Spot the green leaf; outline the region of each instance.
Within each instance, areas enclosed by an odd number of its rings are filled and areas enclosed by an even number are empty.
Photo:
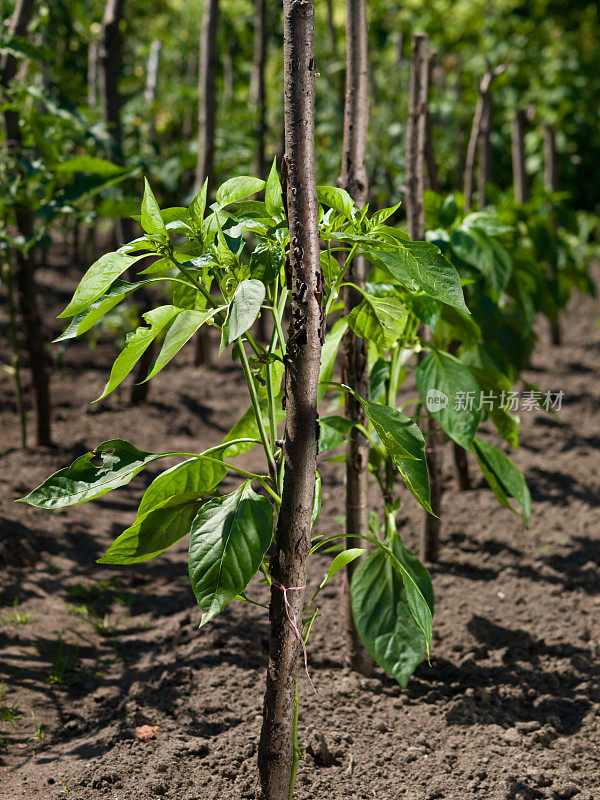
[[[143,516],[137,518],[134,524],[121,533],[97,562],[103,564],[133,564],[148,560],[162,553],[190,532],[193,520],[204,502],[193,500],[188,497],[171,497]]]
[[[141,225],[144,231],[149,234],[162,234],[167,237],[167,231],[157,202],[149,184],[146,178],[144,180],[145,185],[144,194],[141,207]]]
[[[265,186],[265,181],[254,177],[244,176],[240,176],[232,178],[221,185],[216,194],[216,200],[219,206],[223,207],[231,203],[241,200],[262,190]]]
[[[521,472],[508,457],[501,450],[478,438],[475,438],[472,448],[480,464],[485,478],[501,505],[507,508],[523,518],[524,522],[528,525],[531,513],[531,496],[526,482]],[[521,507],[523,513],[519,514],[511,505],[508,497],[513,497]]]
[[[226,468],[216,460],[199,457],[186,460],[166,470],[153,480],[146,490],[138,507],[138,517],[144,516],[167,500],[175,496],[186,496],[190,498],[196,498],[211,491],[227,474]]]
[[[358,558],[368,551],[364,548],[349,548],[337,554],[333,560],[326,573],[324,578],[319,587],[321,590],[329,581],[334,575],[350,563]]]
[[[267,500],[254,492],[248,480],[231,494],[208,502],[199,511],[192,524],[189,552],[189,570],[192,587],[198,604],[203,613],[201,621],[201,627],[219,613],[239,594],[243,592],[256,572],[271,542],[273,533],[273,507]]]
[[[54,509],[73,505],[93,500],[114,489],[126,485],[136,475],[151,463],[168,455],[164,453],[152,453],[139,450],[124,440],[116,439],[101,443],[95,450],[77,458],[70,466],[62,469],[52,475],[28,495],[18,501],[41,508]]]
[[[121,252],[112,252],[105,254],[92,265],[84,275],[77,288],[71,301],[58,318],[66,318],[75,316],[86,310],[96,300],[103,295],[114,282],[118,278],[134,264],[141,259],[147,257],[144,253],[132,256]]]
[[[509,394],[513,388],[511,380],[498,370],[470,363],[470,359],[477,355],[475,350],[467,350],[461,355],[461,359],[468,367],[477,381],[481,390],[491,399],[492,403],[486,406],[486,411],[501,436],[512,446],[517,450],[519,446],[519,418],[513,415],[505,408],[501,406],[502,393]]]
[[[265,286],[271,284],[280,273],[281,268],[283,265],[283,254],[280,248],[267,245],[259,245],[252,253],[250,259],[250,274],[252,278],[261,281]]]
[[[113,283],[102,297],[98,299],[87,309],[74,317],[60,336],[55,339],[54,343],[71,339],[88,331],[107,313],[126,297],[139,288],[153,282],[153,280],[141,281],[137,283],[131,283],[124,281],[118,280]]]
[[[401,204],[401,202],[391,207],[381,209],[373,214],[370,221],[373,227],[377,227],[381,225],[390,217],[397,211]]]
[[[282,188],[277,169],[276,157],[274,160],[265,187],[265,202],[267,213],[272,216],[278,216],[283,212],[284,208],[282,197]]]
[[[381,350],[386,350],[392,347],[399,338],[405,329],[408,316],[408,310],[401,300],[394,296],[378,297],[363,291],[363,299],[350,313],[347,318],[349,326],[357,336],[371,341]]]
[[[225,436],[221,443],[224,445],[229,441],[242,438],[259,439],[259,433],[253,408],[254,407],[250,406]],[[249,451],[254,447],[254,443],[238,443],[227,448],[225,452],[228,458],[234,458]],[[269,427],[268,406],[267,400],[260,400],[259,405],[262,418],[266,429]],[[277,425],[285,419],[285,412],[276,398],[275,409],[276,419]]]
[[[208,179],[206,179],[202,187],[190,204],[189,209],[190,215],[197,227],[201,228],[203,223],[207,199],[207,193]]]
[[[355,568],[351,584],[351,602],[354,620],[361,640],[375,661],[380,666],[404,688],[426,651],[426,636],[430,641],[432,608],[426,600],[426,595],[432,600],[431,582],[428,573],[420,563],[417,575],[412,574],[418,560],[402,546],[398,537],[394,536],[388,546],[379,548],[368,556]],[[419,607],[417,611],[420,624],[414,619],[414,602],[417,597]],[[424,634],[422,627],[430,634]]]
[[[123,167],[117,165],[107,160],[87,155],[79,155],[67,160],[53,164],[52,169],[54,173],[64,175],[71,175],[77,173],[92,173],[103,176],[115,176],[120,175],[123,171]]]
[[[320,428],[319,447],[319,454],[341,446],[345,443],[347,435],[355,423],[345,418],[338,416],[320,417],[319,424]]]
[[[337,321],[326,336],[324,344],[322,348],[319,379],[320,384],[318,397],[320,401],[329,387],[327,384],[332,380],[334,368],[338,354],[339,347],[343,336],[348,327],[347,319],[343,318]]]
[[[432,350],[419,364],[416,371],[415,380],[418,391],[429,412],[447,434],[458,444],[466,450],[470,448],[481,418],[480,401],[480,387],[470,369],[453,356],[437,350]]]
[[[352,212],[354,207],[354,203],[349,193],[345,190],[331,186],[317,186],[317,198],[319,203],[324,204],[332,208],[339,213],[345,216],[348,220],[352,220]]]
[[[317,470],[315,478],[315,490],[311,515],[311,529],[312,529],[320,514],[321,509],[322,491],[322,481],[319,473]]]
[[[144,319],[149,323],[150,327],[139,327],[127,338],[125,347],[116,359],[112,367],[109,379],[102,393],[95,402],[100,401],[114,390],[132,370],[143,354],[153,341],[173,320],[178,314],[185,313],[171,304],[154,309],[144,314]]]
[[[217,308],[206,311],[186,310],[180,311],[167,333],[160,352],[150,372],[143,382],[150,380],[169,363],[169,362],[192,337],[200,327],[222,309]]]
[[[426,461],[425,440],[416,423],[405,415],[387,405],[366,401],[353,391],[349,390],[363,406],[368,417],[386,450],[400,472],[408,488],[415,498],[428,512],[432,513],[429,480]]]
[[[385,270],[405,288],[414,293],[420,292],[469,313],[465,303],[459,275],[455,267],[442,254],[436,246],[428,242],[398,241],[396,252],[365,251],[366,257],[375,265]]]
[[[249,279],[241,282],[235,292],[222,331],[221,352],[232,342],[248,330],[256,320],[265,297],[265,287],[261,280]]]

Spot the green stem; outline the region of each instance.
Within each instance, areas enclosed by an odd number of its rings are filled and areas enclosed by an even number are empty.
[[[293,796],[299,762],[300,760],[300,750],[298,740],[298,730],[299,702],[298,681],[296,681],[294,705],[294,710],[292,736],[293,754],[292,766],[289,790],[288,800],[293,800]]]
[[[399,376],[401,368],[400,347],[396,345],[392,350],[391,354],[390,375],[388,386],[388,393],[387,402],[390,407],[395,408],[396,397],[398,389]]]
[[[331,306],[338,295],[338,291],[343,281],[346,272],[354,256],[358,246],[357,244],[353,245],[346,258],[338,276],[332,287],[325,306],[325,315],[329,312]]]
[[[245,349],[241,337],[236,340],[238,345],[242,367],[249,391],[257,425],[269,468],[269,471],[274,482],[276,481],[277,469],[260,409],[260,405],[258,396]]]

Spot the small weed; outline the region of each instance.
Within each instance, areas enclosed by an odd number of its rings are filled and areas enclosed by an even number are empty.
[[[18,706],[16,700],[10,705],[2,703],[7,693],[7,688],[4,682],[0,686],[0,712],[0,722],[8,722],[12,724],[23,716],[23,713]]]
[[[20,611],[19,606],[19,600],[16,596],[13,601],[13,609],[12,613],[7,616],[6,621],[11,624],[25,624],[30,623],[32,618],[30,613]]]
[[[117,630],[116,625],[111,625],[109,621],[110,617],[110,614],[105,614],[103,618],[96,616],[93,623],[94,627],[99,634],[105,636],[110,636],[115,634]]]
[[[81,670],[79,663],[79,658],[76,647],[69,646],[61,639],[59,639],[57,652],[52,671],[46,679],[47,683],[55,685],[71,685],[77,681],[78,674]]]
[[[31,713],[35,731],[29,738],[33,740],[43,741],[45,734],[45,730],[42,724],[36,720],[33,710]]]

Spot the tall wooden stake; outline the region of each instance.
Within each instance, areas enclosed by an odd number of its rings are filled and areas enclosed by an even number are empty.
[[[521,108],[517,108],[511,124],[511,145],[512,163],[513,181],[515,201],[520,204],[526,203],[528,195],[528,188],[526,171],[525,166],[525,143],[524,143],[527,120],[527,113],[525,109]]]
[[[547,192],[553,193],[558,191],[558,161],[556,147],[554,128],[550,125],[545,125],[543,133],[544,143],[544,184]],[[560,323],[558,317],[550,322],[552,344],[556,346],[560,345],[562,341],[562,335]],[[557,268],[556,261],[554,260],[551,266],[553,279],[556,285],[557,276],[556,274]]]
[[[288,593],[289,613],[281,587],[304,587],[306,582],[307,558],[310,547],[311,510],[314,497],[318,435],[317,392],[324,327],[322,304],[323,281],[320,260],[315,168],[314,135],[315,64],[314,55],[314,0],[284,0],[284,105],[288,211],[292,300],[292,311],[287,343],[286,396],[286,427],[283,450],[285,467],[282,500],[276,531],[276,552],[271,564],[273,583],[271,591],[269,661],[258,757],[261,800],[288,800],[297,751],[293,744],[294,714],[298,667],[299,641],[287,614],[301,621],[304,602],[303,588]]]
[[[40,315],[35,277],[34,248],[27,251],[17,247],[15,254],[16,267],[14,275],[30,365],[36,408],[36,437],[38,446],[51,446],[51,405],[48,363],[42,319]],[[9,106],[4,110],[5,140],[4,144],[8,155],[13,154],[17,163],[23,146],[18,112]],[[33,0],[18,0],[9,24],[9,37],[25,37],[34,6]],[[26,202],[16,201],[14,209],[16,228],[27,243],[34,237],[34,216]],[[17,71],[17,59],[8,51],[0,62],[0,88],[3,100]]]
[[[431,62],[428,51],[428,37],[423,34],[415,34],[412,41],[412,48],[406,154],[406,206],[409,234],[413,240],[425,240],[424,186],[424,170],[426,154],[428,106],[429,68]],[[437,517],[425,513],[422,547],[422,556],[425,561],[434,562],[438,559],[440,531],[440,519],[442,494],[441,453],[439,438],[434,432],[438,428],[432,417],[428,416],[426,420],[427,446],[427,458],[431,495],[431,505]],[[424,328],[423,333],[425,337],[431,336],[429,330]]]
[[[267,129],[266,118],[265,72],[267,50],[267,0],[255,0],[254,37],[254,49],[251,92],[256,120],[254,172],[257,177],[264,179],[266,174],[265,153],[265,142]]]
[[[368,181],[365,165],[369,111],[368,78],[368,35],[366,9],[366,0],[346,0],[346,84],[341,175],[339,181],[340,187],[346,189],[360,209],[367,203]],[[365,436],[353,428],[349,436],[346,465],[346,548],[362,547],[362,537],[368,535],[368,476],[369,444]],[[369,377],[367,365],[367,341],[348,330],[344,338],[342,369],[343,382],[350,386],[362,397],[369,398]],[[350,585],[358,560],[346,566],[347,589],[345,596],[346,662],[350,668],[363,674],[369,673],[373,665],[372,659],[360,640],[353,620],[350,595]],[[350,262],[346,279],[364,289],[366,278],[366,263],[364,258],[359,257]],[[363,406],[348,392],[345,398],[345,416],[367,427],[367,421]],[[360,291],[346,286],[344,294],[344,315],[348,314],[363,300]]]

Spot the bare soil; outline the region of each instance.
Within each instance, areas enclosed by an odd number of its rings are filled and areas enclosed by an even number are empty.
[[[53,377],[56,449],[21,452],[10,376],[0,376],[0,566],[3,572],[0,590],[0,706],[22,712],[13,722],[0,721],[0,800],[156,800],[236,800],[254,797],[256,750],[260,727],[268,631],[266,612],[254,606],[235,604],[204,629],[198,631],[199,613],[188,583],[185,540],[161,558],[129,568],[102,567],[93,562],[132,519],[138,497],[155,472],[142,475],[129,487],[65,512],[45,512],[12,503],[52,472],[107,438],[122,437],[147,450],[202,449],[218,442],[246,406],[239,370],[193,368],[191,347],[153,382],[147,406],[130,409],[127,388],[95,406],[88,402],[99,395],[115,352],[110,335],[104,335],[94,350],[79,342],[60,352],[60,366]],[[518,518],[499,506],[472,464],[476,487],[465,494],[454,491],[448,450],[442,557],[433,570],[437,604],[432,664],[422,663],[405,691],[378,670],[370,679],[353,675],[342,668],[341,579],[328,587],[309,647],[309,663],[318,696],[302,681],[300,740],[307,751],[298,771],[297,800],[472,800],[598,800],[600,796],[600,527],[600,429],[598,425],[600,340],[595,303],[578,297],[572,303],[561,348],[550,348],[547,328],[526,377],[544,390],[565,391],[563,410],[557,418],[540,412],[522,412],[522,447],[514,458],[527,477],[533,496],[532,525],[525,531]],[[339,465],[323,463],[324,509],[319,532],[338,533],[343,505]],[[41,271],[46,316],[50,322],[73,290],[75,274]],[[423,515],[408,494],[400,515],[401,532],[407,544],[417,550]],[[135,730],[144,724],[161,728],[153,739],[140,741]],[[313,561],[312,583],[319,581],[328,563],[325,557]],[[248,590],[253,598],[266,601],[265,587],[257,582]],[[2,317],[2,361],[6,362],[6,319]]]

